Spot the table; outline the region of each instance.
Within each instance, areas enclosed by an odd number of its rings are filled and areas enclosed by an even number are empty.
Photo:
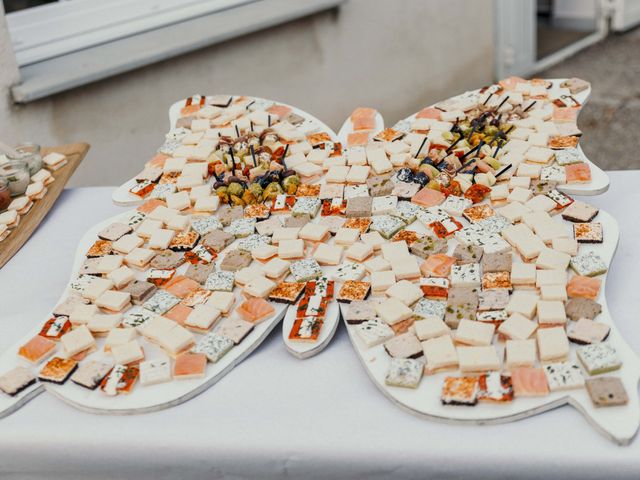
[[[392,405],[368,379],[341,325],[332,344],[318,356],[301,362],[286,352],[278,327],[258,350],[207,392],[178,407],[156,413],[126,417],[98,416],[80,412],[44,393],[12,415],[0,421],[0,478],[26,478],[178,478],[391,478],[457,478],[465,476],[500,478],[638,478],[640,474],[640,439],[625,447],[618,447],[594,431],[577,411],[568,406],[519,422],[490,426],[451,426],[418,419]],[[66,190],[29,242],[0,272],[1,309],[0,322],[0,349],[13,345],[31,325],[43,320],[68,280],[77,241],[91,224],[124,210],[111,204],[111,187]],[[640,331],[637,327],[640,297],[635,276],[640,265],[638,207],[640,203],[640,171],[610,172],[612,189],[601,196],[582,199],[612,213],[621,222],[621,240],[607,287],[609,307],[623,335],[640,352]]]

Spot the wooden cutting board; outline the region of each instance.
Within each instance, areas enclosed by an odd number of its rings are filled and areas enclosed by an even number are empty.
[[[42,152],[43,157],[49,153],[56,152],[66,155],[68,163],[63,167],[51,173],[56,180],[48,186],[48,190],[43,199],[36,201],[30,211],[20,218],[19,224],[4,241],[0,242],[0,267],[1,269],[26,242],[55,203],[66,184],[86,155],[90,147],[89,143],[75,143],[52,147],[43,147]]]

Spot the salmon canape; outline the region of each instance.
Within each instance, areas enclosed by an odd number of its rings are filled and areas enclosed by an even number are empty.
[[[164,201],[157,199],[150,199],[145,202],[141,205],[137,207],[137,211],[145,214],[149,214],[159,206],[165,206],[166,208],[166,204]]]
[[[424,187],[419,191],[411,198],[411,202],[426,208],[439,205],[445,200],[445,196],[442,192],[432,189],[428,187]]]
[[[19,348],[18,355],[27,360],[32,364],[36,364],[43,360],[56,349],[56,342],[39,335],[37,335]]]
[[[174,378],[181,379],[200,378],[204,376],[206,370],[207,358],[205,354],[201,353],[184,352],[176,357],[174,368]]]
[[[372,108],[366,107],[357,107],[352,113],[350,117],[353,125],[353,130],[372,130],[375,126],[375,120],[376,110]]]
[[[539,368],[527,367],[516,368],[511,370],[511,378],[515,396],[518,397],[544,396],[549,394],[546,376],[543,370]]]
[[[559,107],[555,105],[553,107],[553,120],[557,122],[575,122],[579,113],[580,109],[575,107]]]
[[[192,313],[193,309],[180,303],[178,303],[162,316],[174,321],[183,326],[184,326],[187,317]]]
[[[182,117],[192,115],[199,111],[201,107],[200,106],[199,104],[192,104],[184,106],[180,111]]]
[[[578,275],[574,275],[569,281],[566,288],[568,298],[586,298],[594,300],[598,297],[602,280],[595,278]]]
[[[159,153],[154,156],[145,164],[145,168],[163,168],[166,161],[168,157],[167,155],[160,153]]]
[[[200,284],[197,282],[187,277],[180,275],[173,277],[170,281],[165,284],[163,288],[170,293],[180,298],[183,298],[200,288]]]
[[[506,78],[499,81],[498,84],[503,88],[507,90],[511,90],[515,89],[516,85],[519,83],[525,83],[526,81],[524,78],[516,76],[513,76]]]
[[[430,255],[427,258],[420,267],[421,272],[424,276],[437,277],[447,277],[451,271],[451,267],[456,263],[457,259],[444,254],[439,253]]]
[[[274,307],[268,302],[261,298],[253,297],[240,304],[236,310],[236,311],[244,320],[252,323],[256,323],[272,315],[275,311]]]
[[[269,113],[275,115],[280,118],[284,118],[285,117],[291,112],[291,108],[283,105],[273,105],[267,109],[265,110]]]
[[[586,163],[574,163],[576,164],[565,165],[565,171],[566,179],[567,183],[583,183],[591,181],[591,173],[589,165]]]
[[[426,118],[430,119],[439,120],[441,119],[441,110],[438,109],[434,107],[426,107],[421,110],[416,114],[416,118]]]
[[[368,142],[370,133],[367,130],[362,132],[356,132],[348,134],[347,143],[347,147],[360,146],[366,146]]]

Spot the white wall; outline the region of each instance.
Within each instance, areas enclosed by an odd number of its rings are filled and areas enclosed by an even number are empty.
[[[116,185],[135,174],[160,144],[168,127],[167,108],[175,100],[197,93],[234,93],[266,97],[293,104],[319,117],[336,129],[356,106],[364,105],[378,108],[389,124],[443,97],[492,82],[493,71],[493,0],[434,0],[350,0],[336,13],[328,12],[247,36],[26,105],[11,105],[6,86],[16,81],[15,65],[8,54],[6,25],[0,21],[0,137],[9,142],[30,139],[47,145],[83,140],[92,144],[92,150],[73,178],[71,185]]]

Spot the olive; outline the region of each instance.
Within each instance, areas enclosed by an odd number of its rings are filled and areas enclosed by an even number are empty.
[[[400,169],[396,172],[396,177],[399,181],[406,182],[411,182],[413,177],[413,173],[410,169],[405,167]]]
[[[219,181],[217,183],[216,181],[213,185],[214,190],[220,187],[224,187],[226,186],[225,182]]]
[[[428,176],[427,176],[425,172],[419,172],[414,175],[413,174],[413,179],[412,181],[421,185],[422,186],[424,186],[428,184],[430,180]]]
[[[425,157],[420,163],[420,165],[424,165],[425,164],[430,165],[434,165],[434,163],[432,159],[428,157]]]
[[[282,175],[282,178],[285,178],[294,175],[296,175],[296,173],[294,170],[288,169],[290,170],[283,171],[281,175]]]

